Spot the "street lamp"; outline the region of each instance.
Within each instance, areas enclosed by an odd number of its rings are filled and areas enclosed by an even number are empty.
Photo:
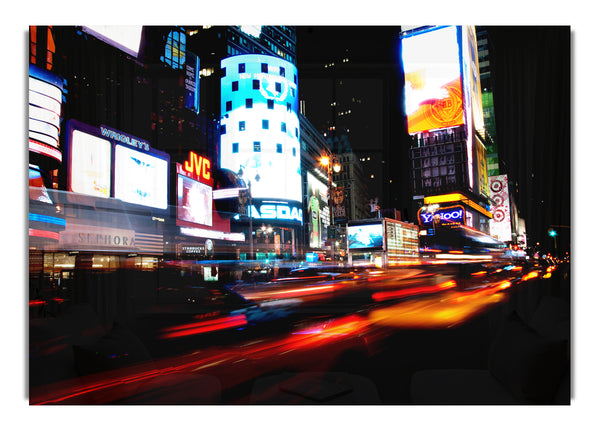
[[[338,173],[341,171],[341,166],[335,157],[327,155],[323,155],[319,161],[321,165],[327,169],[328,179],[328,200],[330,212],[330,226],[334,227],[333,200],[332,190],[333,176],[333,172]],[[333,263],[335,259],[335,253],[334,238],[330,238],[331,248],[331,258]]]

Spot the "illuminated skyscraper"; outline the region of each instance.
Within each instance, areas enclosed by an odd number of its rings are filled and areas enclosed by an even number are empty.
[[[402,33],[401,44],[402,60],[405,79],[405,102],[408,130],[413,139],[410,150],[413,199],[422,201],[425,205],[434,204],[444,206],[463,205],[465,217],[463,223],[484,232],[489,232],[489,221],[492,215],[489,210],[489,194],[484,124],[475,28],[459,26],[432,26],[411,29]]]

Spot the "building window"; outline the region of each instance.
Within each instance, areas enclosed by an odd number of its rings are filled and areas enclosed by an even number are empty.
[[[232,143],[232,153],[239,153],[239,143]]]
[[[280,93],[281,93],[282,89],[281,88],[281,84],[280,82],[276,82],[275,85],[275,90]]]
[[[252,87],[255,91],[256,90],[260,89],[260,84],[259,80],[253,80],[252,83]]]
[[[232,91],[238,91],[239,87],[239,82],[237,81],[233,81],[232,84]]]
[[[297,76],[295,73],[293,79],[294,84],[297,84]]]
[[[258,141],[254,141],[253,144],[253,148],[254,152],[261,152],[261,143]]]
[[[299,137],[299,132],[298,128],[295,128],[295,137],[299,138],[297,137]]]
[[[221,77],[225,77],[226,75],[226,68],[224,67],[225,68],[221,68]]]
[[[296,148],[292,148],[292,154],[295,158],[296,156]]]
[[[246,108],[252,108],[253,106],[253,102],[252,98],[248,98],[250,99],[246,99]]]
[[[277,153],[281,153],[283,152],[282,145],[283,144],[277,143],[276,146],[276,151]]]
[[[280,76],[285,77],[285,69],[284,67],[280,67]]]
[[[274,100],[270,99],[268,100],[267,101],[267,105],[268,109],[274,109]]]
[[[287,103],[287,112],[291,112],[291,103]]]
[[[226,104],[226,111],[231,111],[232,109],[232,101],[227,101]]]
[[[264,73],[268,73],[268,64],[266,63],[261,63],[261,72]]]
[[[240,121],[239,124],[239,131],[245,131],[245,121]]]
[[[226,124],[225,126],[224,124],[220,126],[220,133],[221,135],[226,134]]]
[[[286,124],[287,123],[283,122],[281,124],[281,130],[282,132],[286,132]]]
[[[245,73],[245,63],[240,63],[238,66],[238,72],[241,73]]]
[[[267,120],[263,119],[262,122],[262,128],[265,129],[269,129],[269,120]]]

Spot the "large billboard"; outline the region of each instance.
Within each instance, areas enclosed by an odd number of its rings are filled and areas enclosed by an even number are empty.
[[[187,170],[180,164],[176,164],[177,172],[177,219],[187,222],[208,226],[212,226],[213,222],[213,196],[212,179],[203,179],[202,175],[196,175]]]
[[[408,119],[408,133],[414,133],[436,129],[446,128],[464,124],[463,109],[463,95],[461,77],[461,64],[459,52],[458,30],[456,26],[433,27],[424,31],[405,35],[402,39],[402,59],[405,75],[405,106]]]
[[[168,203],[168,168],[169,160],[168,156],[162,157],[152,153],[139,151],[123,145],[115,145],[114,177],[114,197],[130,203],[161,209],[167,209]]]
[[[490,183],[490,198],[492,202],[491,211],[494,217],[490,222],[490,235],[502,241],[512,241],[512,231],[510,207],[507,175],[498,175],[489,177]]]
[[[375,224],[349,225],[347,229],[348,247],[350,250],[369,249],[383,249],[383,239],[384,235],[383,228],[383,223],[380,222]]]
[[[70,120],[67,125],[67,158],[68,162],[67,181],[67,189],[78,194],[100,197],[113,197],[134,204],[165,210],[168,206],[169,154],[153,149],[146,141],[105,126],[95,127],[81,123],[75,120]]]
[[[308,199],[307,208],[309,240],[309,246],[312,248],[320,248],[326,239],[327,226],[330,224],[330,212],[327,198],[328,188],[326,184],[320,181],[310,173],[307,173],[307,183]]]
[[[74,192],[93,196],[104,197],[110,197],[111,189],[111,168],[112,146],[110,141],[93,134],[87,133],[81,130],[73,130],[71,137],[70,152],[69,151],[70,176],[69,189]]]
[[[240,174],[247,183],[251,183],[252,197],[259,200],[269,200],[278,205],[287,205],[291,211],[301,211],[302,187],[300,168],[300,152],[297,81],[297,71],[294,65],[280,58],[264,55],[251,54],[229,57],[222,60],[221,99],[220,167]],[[257,208],[263,219],[262,211]]]
[[[90,26],[83,26],[81,30],[111,45],[132,56],[137,58],[140,48],[143,32],[143,26],[139,25],[94,25]]]

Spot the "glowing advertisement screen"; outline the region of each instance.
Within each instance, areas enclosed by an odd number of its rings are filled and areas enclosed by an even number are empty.
[[[323,183],[311,174],[307,172],[308,196],[307,211],[308,217],[309,246],[312,248],[320,248],[326,239],[327,226],[330,224],[330,213],[327,198],[327,185]]]
[[[461,80],[461,65],[459,55],[459,48],[456,25],[447,27],[438,27],[432,30],[403,37],[402,42],[402,58],[405,75],[405,106],[408,119],[408,133],[414,133],[435,129],[446,128],[464,124],[463,113],[463,96]]]
[[[221,85],[221,118],[220,167],[240,174],[247,183],[251,181],[251,190],[253,198],[302,202],[302,185],[300,169],[300,153],[297,78],[297,71],[295,65],[276,57],[252,54],[235,56],[223,59],[221,63],[222,72]]]
[[[91,26],[83,26],[83,31],[115,47],[132,56],[137,57],[139,52],[142,36],[143,26],[139,25],[95,25]]]
[[[112,145],[110,141],[84,132],[80,130],[73,130],[71,137],[70,152],[69,190],[74,192],[93,196],[104,197],[110,197],[111,187],[111,157]]]
[[[150,153],[135,150],[122,145],[115,145],[115,163],[114,167],[115,173],[114,197],[130,203],[142,205],[160,209],[166,209],[168,204],[168,159],[159,157]]]
[[[177,218],[184,221],[200,224],[208,226],[212,226],[212,187],[183,175],[177,174]]]
[[[349,225],[347,229],[347,234],[348,246],[350,250],[355,249],[368,249],[383,248],[383,223],[376,223],[378,224],[357,225],[353,226]]]
[[[29,140],[29,151],[47,156],[62,162],[62,154],[59,148],[59,143],[61,124],[62,91],[63,87],[62,79],[48,71],[29,64],[28,92],[29,102],[28,118]]]
[[[474,26],[461,26],[463,40],[462,44],[463,48],[463,67],[465,79],[465,92],[468,97],[471,112],[472,112],[473,125],[476,130],[481,130],[484,126],[481,84],[479,66],[476,31]]]

